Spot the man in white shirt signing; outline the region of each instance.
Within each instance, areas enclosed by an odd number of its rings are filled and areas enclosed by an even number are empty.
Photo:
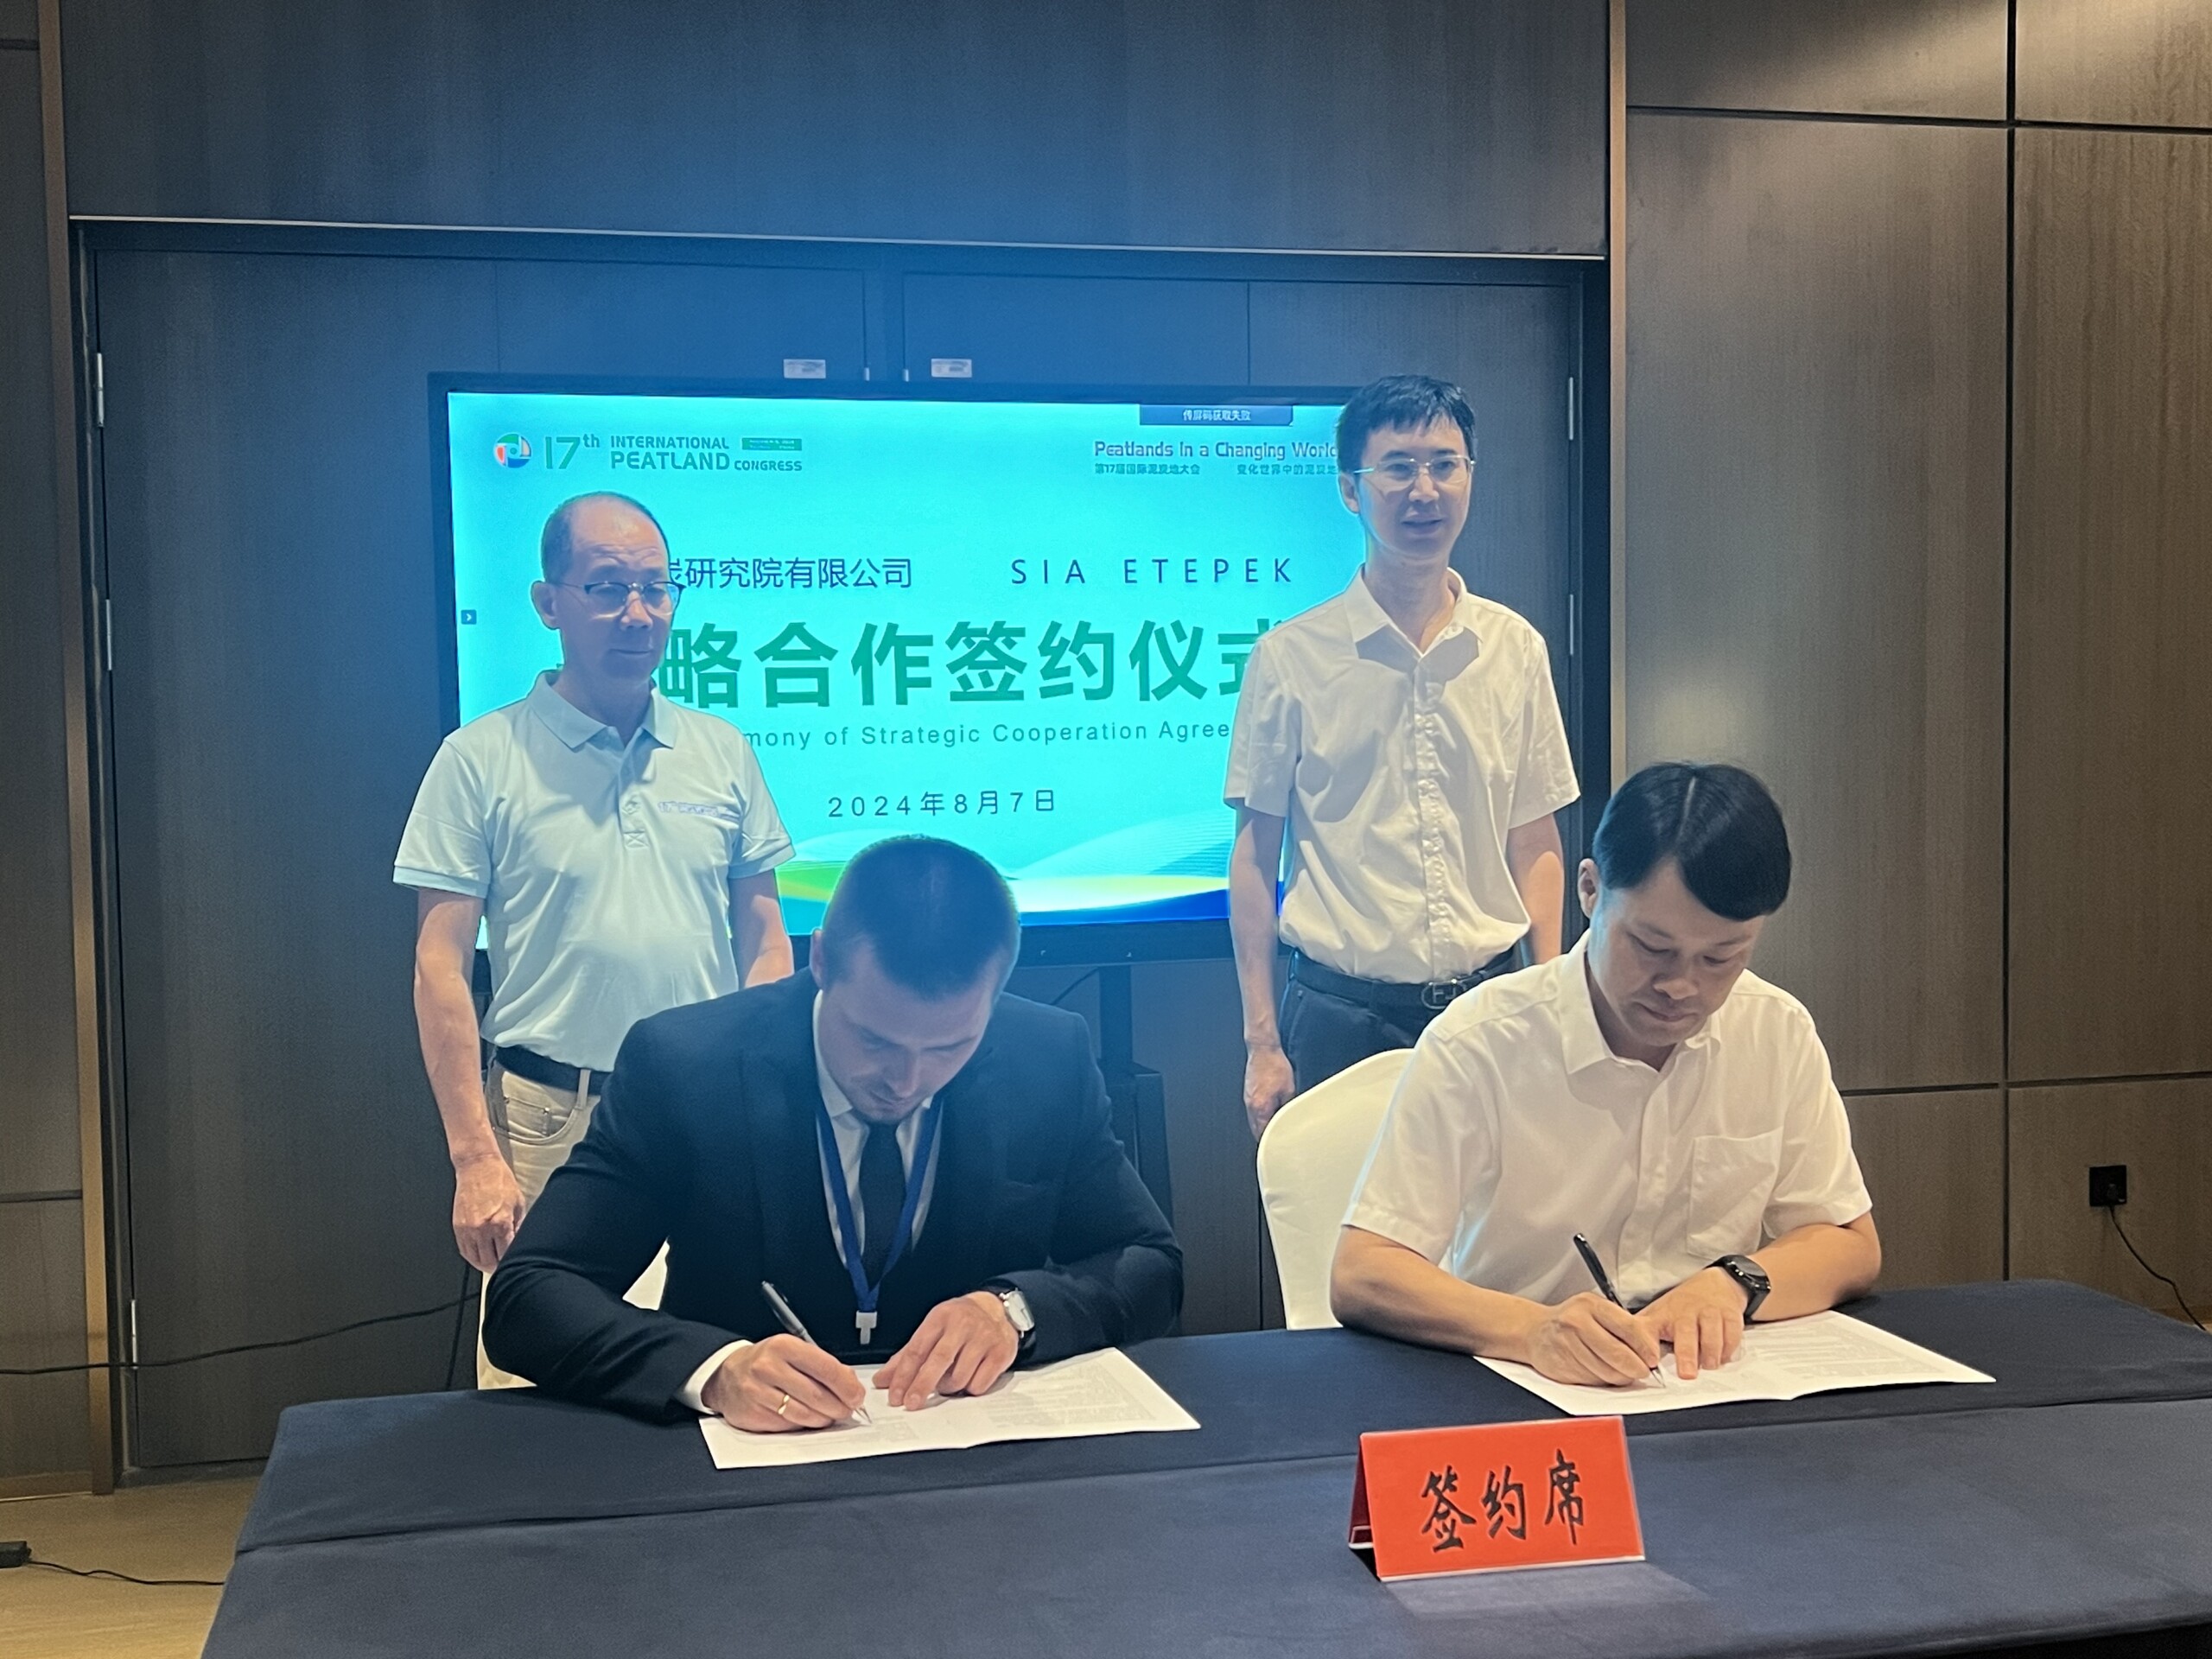
[[[1248,1054],[1243,1100],[1255,1138],[1283,1102],[1372,1053],[1412,1046],[1437,1014],[1474,984],[1516,967],[1524,936],[1530,961],[1547,962],[1560,950],[1566,876],[1554,813],[1579,791],[1543,638],[1516,612],[1470,592],[1449,561],[1469,515],[1475,466],[1474,414],[1460,389],[1424,376],[1395,376],[1370,384],[1346,403],[1337,428],[1340,499],[1363,529],[1366,556],[1343,594],[1264,633],[1248,660],[1232,733],[1224,798],[1238,814],[1227,885]],[[1275,1007],[1277,933],[1293,950],[1289,985]]]
[[[1781,811],[1756,777],[1734,766],[1666,764],[1639,771],[1610,800],[1577,881],[1589,932],[1557,961],[1493,981],[1454,1004],[1425,1033],[1395,1093],[1339,1238],[1332,1278],[1332,1305],[1341,1321],[1410,1341],[1525,1363],[1560,1382],[1624,1385],[1644,1378],[1669,1344],[1683,1378],[1735,1356],[1745,1323],[1822,1311],[1872,1287],[1881,1266],[1880,1243],[1825,1051],[1802,1005],[1747,970],[1764,920],[1786,898],[1791,864]],[[1573,1242],[1586,1234],[1624,1306],[1599,1293]]]

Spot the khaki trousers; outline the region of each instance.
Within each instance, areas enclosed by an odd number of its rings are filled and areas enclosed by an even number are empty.
[[[487,1110],[494,1135],[520,1188],[525,1211],[537,1201],[553,1173],[563,1164],[588,1129],[602,1078],[586,1072],[576,1091],[556,1090],[509,1072],[495,1060],[488,1070],[485,1087]],[[635,1306],[658,1308],[665,1277],[665,1245],[625,1296]],[[488,1360],[481,1343],[483,1302],[480,1297],[480,1333],[477,1351],[477,1376],[479,1389],[528,1386],[527,1380],[499,1369]]]

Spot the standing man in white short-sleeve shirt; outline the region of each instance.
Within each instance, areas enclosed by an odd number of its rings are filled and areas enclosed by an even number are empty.
[[[1453,1006],[1423,1037],[1396,1091],[1338,1240],[1331,1300],[1341,1320],[1410,1341],[1525,1363],[1562,1382],[1623,1385],[1643,1379],[1670,1343],[1684,1378],[1735,1356],[1745,1322],[1821,1312],[1872,1287],[1881,1264],[1879,1239],[1824,1049],[1802,1005],[1747,970],[1764,921],[1786,898],[1791,863],[1781,812],[1758,779],[1735,766],[1669,764],[1638,772],[1610,800],[1577,881],[1589,932],[1557,961],[1495,981]],[[1586,1235],[1625,1307],[1598,1293],[1573,1241]]]
[[[527,1208],[581,1139],[626,1031],[639,1018],[788,976],[793,965],[773,872],[792,850],[748,741],[728,722],[672,705],[654,685],[681,587],[670,580],[666,539],[650,512],[630,498],[602,492],[571,499],[548,517],[531,599],[542,623],[561,637],[562,667],[541,676],[524,698],[474,720],[445,739],[422,785],[396,861],[395,880],[419,893],[414,996],[421,1044],[456,1176],[453,1226],[461,1253],[486,1275],[497,1267]],[[487,931],[493,995],[480,1033],[469,982],[480,918]],[[519,1382],[493,1367],[479,1351],[480,1385]]]
[[[1341,499],[1365,531],[1365,559],[1344,594],[1264,633],[1248,660],[1233,729],[1224,799],[1238,814],[1229,874],[1230,914],[1248,1052],[1243,1103],[1255,1138],[1283,1102],[1371,1054],[1410,1045],[1454,997],[1515,965],[1523,937],[1535,962],[1560,952],[1566,877],[1555,814],[1579,790],[1542,637],[1516,612],[1469,593],[1448,560],[1469,515],[1476,444],[1473,412],[1460,389],[1427,377],[1397,376],[1371,383],[1344,406],[1337,432]],[[1274,974],[1278,937],[1294,950],[1288,985],[1277,1014]],[[1276,904],[1287,828],[1288,873]]]

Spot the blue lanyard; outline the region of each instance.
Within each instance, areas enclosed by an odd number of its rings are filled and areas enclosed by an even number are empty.
[[[883,1278],[871,1286],[865,1276],[861,1243],[841,1158],[826,1103],[817,1116],[817,1135],[856,1303],[855,1324],[861,1346],[871,1344],[882,1284],[908,1249],[918,1206],[926,1178],[939,1114],[935,1102],[927,1106],[915,1147],[897,1229],[884,1263]]]

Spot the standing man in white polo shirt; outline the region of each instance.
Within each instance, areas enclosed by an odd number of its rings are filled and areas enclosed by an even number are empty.
[[[1243,1103],[1255,1138],[1283,1102],[1370,1054],[1411,1045],[1453,997],[1514,965],[1524,935],[1536,963],[1559,954],[1564,903],[1563,851],[1554,814],[1579,793],[1543,639],[1516,612],[1469,593],[1448,561],[1469,515],[1476,447],[1473,412],[1460,389],[1429,377],[1397,376],[1371,383],[1345,404],[1336,433],[1341,499],[1365,531],[1365,560],[1344,593],[1263,634],[1248,661],[1232,734],[1224,800],[1238,812],[1229,875],[1230,917],[1248,1051]],[[1273,979],[1278,931],[1294,953],[1279,1018]],[[1287,825],[1290,861],[1278,919],[1276,898]]]
[[[1422,1037],[1396,1092],[1340,1236],[1332,1279],[1332,1305],[1341,1320],[1409,1341],[1524,1363],[1561,1382],[1624,1385],[1643,1380],[1670,1343],[1683,1378],[1735,1356],[1745,1322],[1821,1312],[1872,1287],[1881,1264],[1879,1239],[1824,1049],[1802,1005],[1747,970],[1764,921],[1787,897],[1791,861],[1781,812],[1758,779],[1735,766],[1669,764],[1639,771],[1610,800],[1577,881],[1589,932],[1556,962],[1497,980],[1455,1004]],[[1586,1235],[1625,1307],[1599,1293],[1573,1241]]]
[[[603,492],[569,499],[547,518],[531,601],[543,625],[561,636],[562,667],[541,676],[524,699],[474,720],[445,739],[423,783],[397,855],[394,880],[419,892],[414,995],[420,1040],[457,1179],[452,1224],[462,1255],[486,1275],[497,1267],[527,1208],[585,1133],[602,1081],[632,1024],[650,1014],[786,976],[793,966],[773,872],[792,850],[749,743],[727,721],[675,707],[654,686],[677,599],[661,526],[639,502]],[[486,924],[493,992],[480,1036],[469,980],[480,918]],[[480,1385],[518,1382],[490,1365],[479,1350]]]

